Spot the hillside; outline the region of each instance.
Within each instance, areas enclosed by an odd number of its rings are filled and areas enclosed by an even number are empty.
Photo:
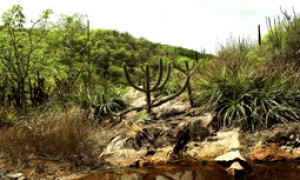
[[[160,57],[165,62],[179,59],[194,60],[213,58],[212,54],[207,54],[179,47],[154,43],[142,38],[135,38],[128,33],[121,33],[114,30],[110,30],[96,29],[90,30],[89,25],[89,21],[83,16],[79,14],[75,14],[72,16],[61,15],[57,22],[50,22],[49,17],[52,10],[46,10],[39,19],[32,21],[32,26],[25,25],[26,19],[24,15],[19,19],[12,14],[22,14],[22,7],[17,5],[2,16],[2,21],[4,25],[0,30],[0,40],[1,44],[0,57],[0,85],[1,91],[0,98],[3,105],[12,105],[24,110],[29,106],[38,106],[51,99],[67,102],[71,100],[82,102],[81,94],[85,94],[91,90],[99,94],[101,87],[126,85],[122,67],[122,63],[126,63],[130,68],[130,72],[137,75],[140,71],[139,66],[147,63],[155,67]]]

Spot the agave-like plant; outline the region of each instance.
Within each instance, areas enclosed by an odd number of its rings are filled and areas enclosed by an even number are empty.
[[[109,117],[111,120],[113,117],[113,113],[116,113],[123,110],[127,108],[128,106],[127,102],[123,99],[119,97],[110,97],[106,94],[101,93],[101,100],[98,105],[95,106],[95,110],[94,115],[95,115],[101,120],[106,119],[104,118]]]
[[[92,120],[95,120],[95,118],[99,120],[104,120],[102,119],[108,118],[113,119],[113,114],[123,110],[127,108],[128,104],[125,98],[124,99],[125,90],[123,90],[119,87],[101,86],[97,87],[92,90],[87,88],[88,89],[83,90],[81,87],[80,91],[77,96],[79,97],[79,103],[84,106],[85,109],[92,109],[92,112],[86,112],[88,117],[91,117]]]
[[[266,128],[276,123],[286,123],[289,121],[294,121],[299,120],[299,103],[300,95],[299,91],[300,87],[299,83],[299,72],[290,72],[268,67],[259,67],[259,66],[247,63],[237,66],[233,70],[218,63],[213,63],[202,69],[203,71],[195,82],[197,94],[197,98],[202,104],[205,103],[219,114],[219,126],[224,127],[237,126],[245,129]]]

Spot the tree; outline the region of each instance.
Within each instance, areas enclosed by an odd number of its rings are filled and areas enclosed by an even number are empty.
[[[52,12],[51,8],[44,11],[37,20],[32,20],[29,28],[25,28],[26,18],[23,12],[23,8],[17,4],[7,11],[2,16],[3,28],[1,29],[0,44],[0,55],[1,77],[2,83],[6,81],[7,85],[6,91],[9,95],[8,97],[14,105],[21,109],[27,109],[27,106],[30,99],[30,94],[33,93],[35,86],[33,88],[32,83],[41,86],[44,82],[43,77],[41,77],[41,72],[43,67],[51,66],[47,60],[47,45],[45,42],[45,38],[49,32],[48,25],[48,20]]]

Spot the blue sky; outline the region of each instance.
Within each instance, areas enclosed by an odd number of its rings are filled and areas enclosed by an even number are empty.
[[[136,37],[143,37],[151,41],[179,46],[194,49],[199,51],[204,49],[208,52],[214,52],[220,43],[224,43],[229,36],[246,36],[255,39],[257,35],[257,25],[261,23],[263,34],[267,31],[265,20],[266,17],[276,18],[280,14],[280,6],[292,13],[292,6],[300,14],[300,0],[0,0],[0,13],[2,13],[15,4],[20,4],[24,7],[25,14],[28,19],[35,18],[45,9],[50,8],[54,10],[54,16],[58,16],[61,14],[68,14],[79,13],[87,15],[90,19],[92,28],[115,29],[122,32],[126,31]]]

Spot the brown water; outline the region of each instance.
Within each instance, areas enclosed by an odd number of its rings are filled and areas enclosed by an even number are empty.
[[[233,179],[266,180],[300,180],[300,162],[276,162],[278,163],[264,164],[253,164],[249,170],[241,176],[233,177],[225,171],[226,167],[224,167],[215,163],[183,163],[175,165],[165,166],[146,167],[138,168],[103,169],[89,175],[81,180],[220,180]]]

